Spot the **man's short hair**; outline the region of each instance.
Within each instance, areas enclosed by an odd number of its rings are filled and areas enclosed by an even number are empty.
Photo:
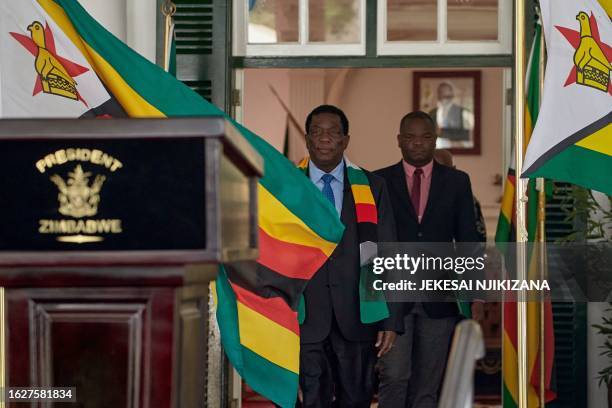
[[[340,119],[342,127],[342,131],[344,135],[348,135],[349,131],[349,122],[345,114],[342,110],[335,106],[331,105],[320,105],[310,112],[306,119],[305,126],[305,130],[307,134],[309,132],[309,128],[312,121],[312,116],[323,113],[328,113],[337,115]]]
[[[432,117],[430,115],[425,112],[421,111],[414,111],[407,114],[401,119],[400,124],[400,131],[403,126],[408,122],[412,120],[417,120],[415,119],[423,120],[429,123],[433,128],[434,129],[436,129],[436,124]]]

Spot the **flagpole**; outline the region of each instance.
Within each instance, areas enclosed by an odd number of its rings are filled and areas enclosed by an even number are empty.
[[[517,261],[517,279],[526,281],[526,251],[525,244],[528,240],[526,225],[526,206],[527,200],[524,181],[521,177],[524,151],[524,137],[525,131],[524,127],[525,73],[525,0],[515,0],[515,7],[514,11],[515,19],[514,41],[515,45],[514,80],[515,121],[514,125],[515,131],[515,151],[516,193],[515,199],[516,217],[516,237],[517,243],[516,247]],[[527,313],[526,292],[523,290],[518,293],[517,312],[517,340],[519,408],[527,408],[528,377],[527,336]]]
[[[547,262],[546,239],[546,203],[545,178],[538,178],[536,182],[538,186],[538,236],[540,259],[539,257],[541,279],[547,279]],[[545,297],[543,291],[540,295],[539,306],[539,341],[540,371],[539,382],[540,386],[539,393],[540,408],[545,408],[546,402],[546,360],[545,355],[546,351],[545,342],[545,317]],[[545,62],[546,54],[544,37],[543,32],[540,36],[539,77],[539,87],[540,93],[539,102],[541,106],[544,84]],[[540,23],[541,14],[539,8],[536,9],[538,23]]]
[[[167,73],[169,71],[170,59],[169,57],[171,41],[171,34],[172,18],[176,11],[176,6],[173,2],[169,0],[165,0],[161,6],[161,12],[164,16],[164,54],[163,52],[164,69]]]

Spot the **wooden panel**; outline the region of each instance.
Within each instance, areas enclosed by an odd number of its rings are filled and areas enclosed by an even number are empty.
[[[172,357],[173,343],[174,289],[159,288],[101,289],[38,289],[8,290],[7,295],[8,323],[9,327],[8,350],[9,360],[7,376],[9,386],[76,386],[77,400],[85,407],[170,407],[172,395]]]
[[[77,303],[68,305],[61,303],[39,303],[34,306],[34,335],[36,360],[40,366],[37,371],[37,383],[43,386],[57,386],[66,387],[75,386],[78,390],[79,401],[95,401],[96,405],[102,407],[112,406],[133,408],[139,405],[139,393],[134,391],[141,389],[141,371],[136,369],[141,360],[143,331],[143,311],[147,305],[140,303],[114,304],[103,303]],[[100,392],[100,384],[114,392]],[[78,358],[74,357],[78,349]]]
[[[210,295],[209,284],[186,286],[177,291],[177,334],[176,339],[177,347],[177,396],[176,405],[180,407],[207,407],[212,408],[226,406],[225,396],[223,391],[217,384],[219,374],[218,367],[212,367],[209,372],[209,350],[217,345],[208,343],[212,340],[209,335],[210,327],[209,299]],[[211,387],[210,380],[218,386]]]

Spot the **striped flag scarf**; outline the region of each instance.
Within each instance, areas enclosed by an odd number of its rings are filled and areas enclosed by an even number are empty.
[[[388,308],[381,292],[373,290],[372,283],[371,263],[378,252],[378,212],[368,177],[363,169],[352,163],[344,157],[345,165],[345,173],[349,182],[355,205],[355,212],[357,223],[357,229],[360,252],[360,282],[359,286],[360,304],[360,315],[362,323],[373,323],[389,317]],[[308,176],[309,157],[299,162],[298,167]],[[304,300],[302,295],[299,310],[299,322],[303,323],[305,316]]]

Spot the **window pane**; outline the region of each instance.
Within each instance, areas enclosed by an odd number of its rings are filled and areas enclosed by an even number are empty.
[[[248,34],[248,42],[252,44],[257,43],[276,43],[299,42],[299,25],[298,21],[299,13],[299,0],[241,0],[248,1],[249,11]]]
[[[308,0],[309,12],[309,42],[315,42],[354,43],[360,43],[360,0]]]
[[[447,27],[449,40],[498,40],[498,0],[448,0],[448,18]]]
[[[387,0],[387,41],[433,41],[437,40],[437,0]]]

